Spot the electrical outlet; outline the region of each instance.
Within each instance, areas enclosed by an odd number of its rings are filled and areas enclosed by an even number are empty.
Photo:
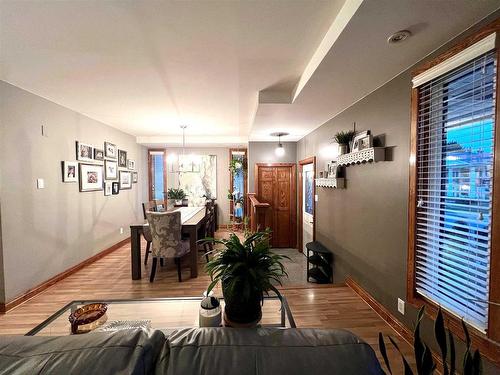
[[[38,178],[37,181],[37,189],[44,189],[44,179],[40,178]]]
[[[405,303],[402,299],[398,298],[398,310],[403,316],[405,313]]]
[[[122,227],[120,227],[120,234],[123,234],[124,232],[124,228]]]

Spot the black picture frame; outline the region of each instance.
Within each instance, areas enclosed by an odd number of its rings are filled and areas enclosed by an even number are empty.
[[[121,167],[127,168],[127,152],[123,150],[118,149],[118,166]]]
[[[119,193],[120,188],[119,187],[119,182],[112,182],[112,195],[118,195]]]
[[[94,160],[99,161],[103,161],[104,159],[104,150],[100,149],[94,148]]]

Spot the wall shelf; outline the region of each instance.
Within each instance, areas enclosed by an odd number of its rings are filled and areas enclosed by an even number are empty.
[[[373,147],[366,149],[360,151],[348,153],[348,154],[339,155],[337,159],[337,166],[346,166],[371,162],[385,161],[385,147]]]
[[[316,187],[321,187],[334,188],[343,189],[345,186],[345,179],[343,178],[318,178],[314,181],[316,181]]]

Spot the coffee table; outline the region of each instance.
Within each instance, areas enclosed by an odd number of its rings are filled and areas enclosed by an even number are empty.
[[[108,304],[107,317],[107,322],[118,321],[128,321],[149,320],[152,329],[169,330],[198,327],[199,308],[202,297],[181,297],[179,298],[169,298],[106,300],[93,301],[91,300],[70,302],[43,322],[27,333],[27,336],[39,335],[46,336],[62,336],[71,334],[71,328],[68,319],[71,312],[88,303],[103,302]],[[293,317],[285,297],[280,300],[277,296],[265,297],[262,312],[261,326],[268,327],[291,328],[296,327]],[[221,305],[224,306],[224,301],[221,297]]]

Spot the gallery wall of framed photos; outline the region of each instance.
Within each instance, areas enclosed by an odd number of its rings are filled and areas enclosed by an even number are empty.
[[[121,190],[125,190],[132,189],[133,185],[138,182],[138,174],[135,160],[127,158],[127,150],[118,149],[116,144],[105,140],[103,144],[98,146],[82,142],[77,140],[75,143],[76,149],[76,161],[62,161],[62,183],[78,183],[80,192],[103,191],[105,196],[118,195]]]

